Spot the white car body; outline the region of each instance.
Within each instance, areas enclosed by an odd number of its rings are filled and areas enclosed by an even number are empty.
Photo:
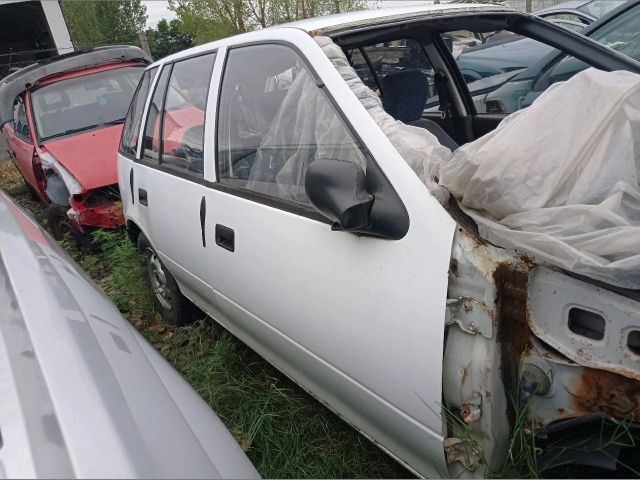
[[[502,7],[436,5],[377,10],[325,17],[257,31],[203,45],[160,60],[149,68],[211,51],[217,52],[208,97],[204,138],[204,181],[196,182],[140,163],[144,127],[140,129],[135,158],[119,154],[119,181],[125,216],[130,229],[144,234],[177,281],[183,294],[272,364],[413,471],[429,477],[460,473],[478,468],[478,459],[464,460],[455,446],[460,443],[447,426],[440,406],[460,408],[492,468],[501,463],[508,437],[507,395],[500,375],[504,338],[499,335],[500,321],[510,321],[515,314],[507,314],[503,298],[514,298],[523,309],[514,332],[526,327],[527,275],[534,265],[513,252],[490,246],[466,230],[431,194],[377,125],[311,36],[337,25],[352,26],[453,13],[502,12]],[[231,46],[262,42],[284,43],[295,47],[315,72],[328,93],[398,194],[410,219],[410,229],[400,241],[332,231],[326,223],[232,194],[218,186],[215,164],[217,107],[225,59]],[[217,246],[212,239],[217,224],[234,229],[235,243],[233,252]],[[206,247],[201,236],[201,203],[206,201]],[[616,298],[616,294],[600,289],[593,298]],[[146,205],[140,204],[140,190],[147,191]],[[543,274],[565,278],[561,273],[543,270]],[[144,107],[147,112],[153,91],[153,84]]]

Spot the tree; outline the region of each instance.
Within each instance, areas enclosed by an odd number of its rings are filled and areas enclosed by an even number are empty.
[[[183,32],[192,36],[196,44],[200,44],[220,38],[282,23],[289,22],[305,18],[366,8],[366,2],[362,0],[218,0],[214,1],[206,0],[169,0],[169,8],[175,12],[182,25]]]
[[[147,37],[149,42],[151,53],[154,59],[159,59],[176,52],[192,47],[194,44],[193,38],[189,35],[183,33],[183,27],[179,19],[174,19],[169,22],[165,19],[161,19],[156,28],[146,30]]]
[[[72,40],[76,48],[83,48],[100,45],[113,44],[130,44],[139,45],[138,32],[144,28],[147,19],[146,8],[139,0],[114,0],[106,1],[84,0],[62,0],[61,5],[66,22],[69,28]]]

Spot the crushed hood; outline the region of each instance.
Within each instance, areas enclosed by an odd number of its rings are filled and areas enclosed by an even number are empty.
[[[117,150],[123,126],[119,124],[89,131],[50,141],[43,145],[43,149],[49,152],[81,184],[84,189],[88,190],[117,183]]]

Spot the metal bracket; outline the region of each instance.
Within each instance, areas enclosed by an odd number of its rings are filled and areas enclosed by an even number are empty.
[[[453,299],[447,299],[446,306],[445,322],[447,326],[453,324],[457,324],[460,329],[466,333],[474,335],[478,333],[487,338],[491,339],[493,336],[493,318],[491,310],[485,305],[470,297],[461,297]]]

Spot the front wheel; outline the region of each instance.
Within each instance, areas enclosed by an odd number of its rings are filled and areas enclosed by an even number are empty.
[[[74,242],[80,247],[87,247],[90,242],[89,236],[85,233],[78,230],[67,214],[69,206],[65,206],[51,203],[47,210],[47,221],[53,237],[58,241],[64,241]]]
[[[170,324],[176,326],[181,326],[189,323],[195,320],[198,312],[197,308],[181,293],[177,284],[174,278],[164,265],[144,234],[140,234],[138,238],[137,245],[138,250],[144,257],[149,281],[153,291],[154,307],[158,310],[165,321]]]

